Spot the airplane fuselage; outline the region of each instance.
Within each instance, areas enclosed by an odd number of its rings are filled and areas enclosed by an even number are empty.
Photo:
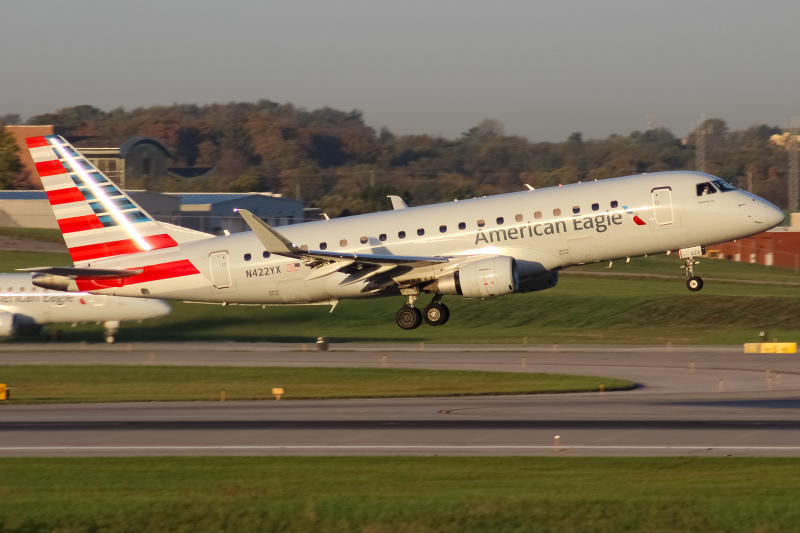
[[[515,259],[521,290],[536,290],[536,279],[545,279],[553,271],[579,264],[653,254],[718,243],[758,233],[776,225],[779,221],[776,207],[740,189],[699,194],[698,184],[719,181],[713,176],[690,172],[667,172],[597,181],[294,225],[281,228],[281,234],[304,249],[347,252],[355,254],[425,255],[447,257],[452,262],[414,270],[412,277],[417,286],[427,278],[432,281],[470,257],[507,256]],[[252,231],[183,243],[179,247],[91,261],[91,268],[135,268],[147,264],[190,264],[197,272],[144,283],[100,288],[91,292],[141,297],[156,296],[191,301],[249,304],[322,303],[343,299],[383,295],[372,276],[360,281],[356,273],[335,272],[311,280],[314,269],[300,260],[268,253]],[[388,273],[401,288],[404,280],[403,268]]]
[[[161,317],[170,312],[170,306],[159,300],[143,300],[88,293],[66,293],[33,286],[31,274],[0,274],[0,335],[7,335],[18,332],[36,332],[40,325],[52,323],[76,323],[93,322],[114,323],[109,329],[116,329],[120,321],[140,320]]]

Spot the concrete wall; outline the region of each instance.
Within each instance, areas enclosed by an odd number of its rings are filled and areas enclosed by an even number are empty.
[[[58,229],[58,225],[48,200],[43,199],[41,200],[0,200],[0,226],[9,227],[20,227],[37,228]]]

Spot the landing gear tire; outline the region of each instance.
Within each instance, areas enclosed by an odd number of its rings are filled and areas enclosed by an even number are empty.
[[[703,281],[700,277],[692,276],[687,279],[686,285],[690,291],[700,291],[703,287]]]
[[[448,307],[441,303],[433,302],[424,308],[423,318],[426,324],[433,326],[439,326],[444,324],[448,321],[450,314]]]
[[[396,322],[399,327],[405,330],[410,330],[418,328],[422,322],[422,314],[418,308],[407,306],[405,306],[399,310],[396,315]]]

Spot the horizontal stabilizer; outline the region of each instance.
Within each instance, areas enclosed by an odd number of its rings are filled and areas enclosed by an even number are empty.
[[[123,279],[135,276],[142,273],[144,269],[127,269],[123,270],[88,268],[62,267],[33,267],[35,268],[16,269],[18,271],[69,277],[70,278],[84,277],[98,279]]]

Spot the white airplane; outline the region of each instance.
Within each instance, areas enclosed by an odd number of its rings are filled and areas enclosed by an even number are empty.
[[[701,290],[703,281],[694,274],[695,258],[702,254],[705,246],[760,233],[779,224],[785,216],[776,206],[710,175],[692,172],[666,172],[618,178],[411,208],[394,198],[392,211],[293,225],[276,230],[245,210],[239,211],[253,231],[215,237],[155,221],[59,136],[51,135],[26,140],[72,257],[73,268],[30,267],[36,286],[68,291],[234,305],[335,305],[341,299],[401,295],[406,301],[395,317],[402,329],[414,329],[424,322],[435,327],[448,321],[450,311],[442,302],[444,294],[480,298],[547,289],[556,286],[559,270],[581,264],[677,251],[685,262],[688,289]],[[422,313],[413,305],[423,292],[433,296]]]
[[[121,321],[138,320],[161,317],[169,313],[171,309],[168,304],[160,300],[142,300],[98,294],[94,295],[87,292],[67,293],[39,287],[32,283],[33,274],[0,274],[0,336],[21,335],[34,335],[40,333],[43,324],[54,323],[68,323],[103,322],[106,342],[112,343]]]

